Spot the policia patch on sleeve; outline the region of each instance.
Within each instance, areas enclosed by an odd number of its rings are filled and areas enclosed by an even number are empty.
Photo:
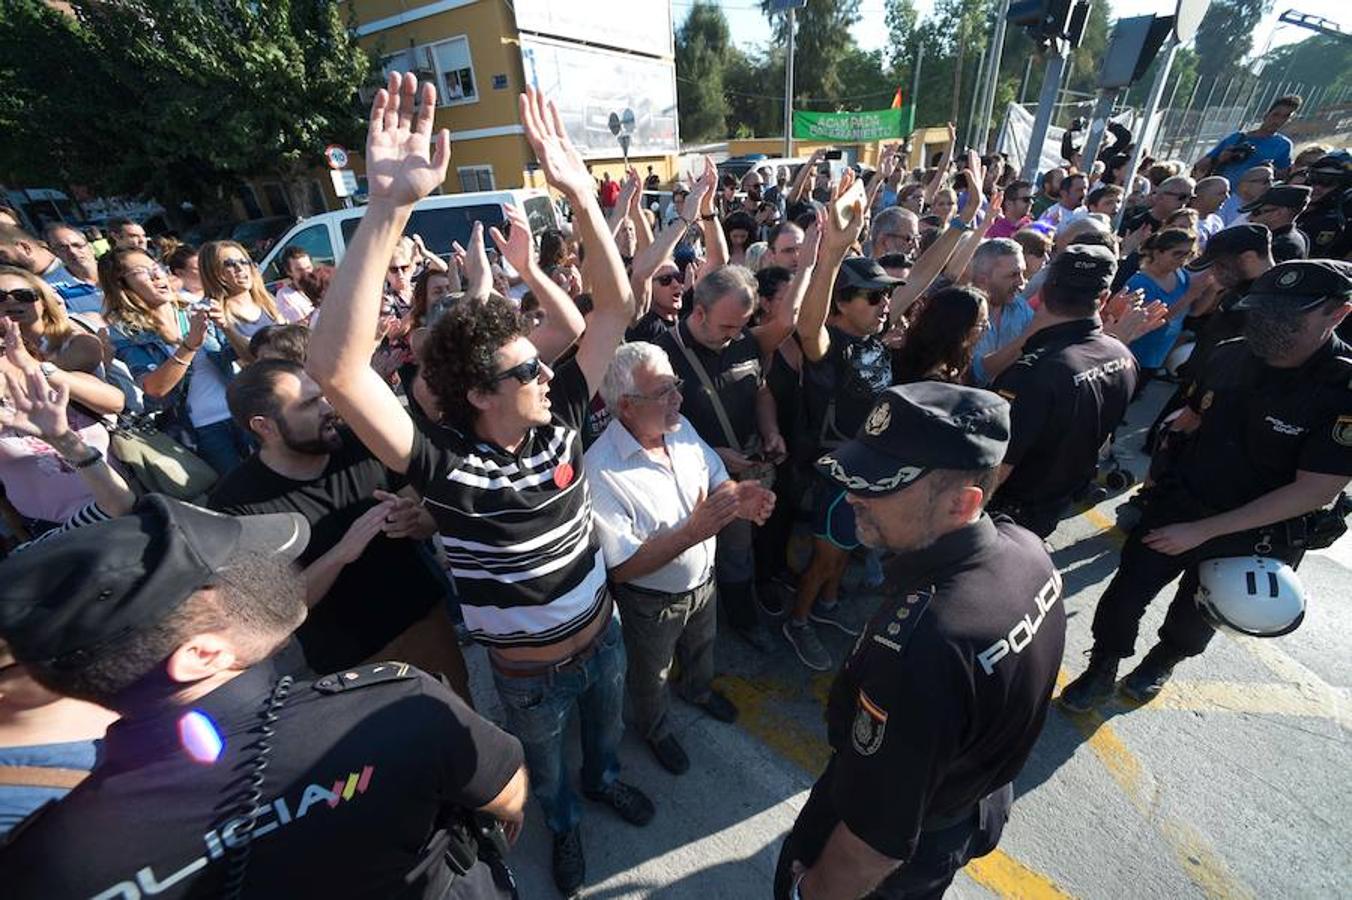
[[[887,712],[870,700],[861,689],[858,696],[858,709],[851,732],[851,738],[853,749],[862,756],[871,756],[879,750],[883,743],[888,716]]]
[[[1352,415],[1343,415],[1338,417],[1334,424],[1332,431],[1332,438],[1334,442],[1342,446],[1352,447]]]

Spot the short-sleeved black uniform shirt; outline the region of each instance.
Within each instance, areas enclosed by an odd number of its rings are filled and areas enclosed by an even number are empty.
[[[1297,219],[1297,225],[1309,239],[1309,257],[1314,258],[1345,259],[1352,251],[1352,207],[1352,187],[1338,191],[1332,191],[1304,211]]]
[[[1272,255],[1275,263],[1308,258],[1309,252],[1308,240],[1304,234],[1292,224],[1272,231]]]
[[[491,646],[546,646],[579,633],[593,621],[605,604],[606,568],[594,529],[580,433],[588,414],[591,391],[575,359],[559,366],[550,385],[551,423],[532,428],[514,452],[449,428],[416,433],[407,477],[435,518],[457,588],[466,625],[477,640]]]
[[[1122,419],[1136,387],[1139,370],[1131,351],[1115,338],[1104,334],[1097,319],[1079,319],[1045,328],[1030,337],[1020,358],[996,379],[992,388],[1011,403],[1011,437],[1004,462],[1015,467],[996,495],[1000,500],[1033,505],[1054,505],[1065,502],[1094,476],[1100,447]]]
[[[432,569],[433,563],[413,540],[389,538],[378,534],[359,558],[342,569],[327,595],[315,605],[296,634],[314,671],[325,672],[354,665],[373,656],[403,631],[424,617],[445,596],[444,580]],[[329,551],[341,540],[354,521],[375,505],[374,490],[393,492],[402,487],[402,479],[387,470],[348,429],[341,429],[342,447],[331,454],[329,463],[320,477],[306,481],[292,480],[272,470],[255,453],[224,477],[212,491],[208,505],[215,510],[235,515],[295,512],[305,517],[311,526],[311,541],[298,561],[305,567]]]
[[[275,897],[385,898],[496,897],[481,862],[446,895],[449,869],[439,860],[410,887],[403,883],[446,809],[481,807],[501,793],[523,761],[519,742],[477,715],[440,683],[410,666],[389,681],[376,681],[368,665],[344,685],[366,684],[331,694],[320,692],[325,680],[298,679],[281,705],[263,778],[262,805],[248,856],[245,895]],[[191,709],[212,720],[224,744],[215,762],[195,760],[189,749],[204,747],[201,725],[183,725],[188,708],[161,709],[125,718],[108,729],[104,759],[81,785],[19,829],[0,853],[0,878],[6,898],[220,898],[239,817],[249,809],[243,791],[262,715],[286,666],[274,655],[197,701]]]
[[[797,823],[794,838],[803,838],[804,863],[811,865],[838,821],[883,855],[905,862],[913,854],[925,820],[951,816],[1013,780],[1023,766],[1042,729],[1064,647],[1065,615],[1060,599],[1061,581],[1041,541],[1021,527],[983,515],[976,523],[946,535],[924,550],[895,556],[886,567],[885,597],[831,688],[827,709],[828,736],[835,757],[813,795],[828,787],[831,801],[825,820]]]
[[[701,363],[723,406],[741,451],[757,431],[757,397],[763,378],[759,345],[749,329],[745,329],[720,351],[713,351],[698,343],[690,333],[688,322],[682,320],[677,327],[660,336],[655,343],[667,353],[676,376],[684,381],[681,412],[692,424],[701,438],[712,447],[728,447],[728,441],[710,398],[681,348],[681,344],[690,349]]]
[[[1187,390],[1187,404],[1201,416],[1201,424],[1179,456],[1177,474],[1190,495],[1216,512],[1235,509],[1293,481],[1298,470],[1352,477],[1352,348],[1334,336],[1301,367],[1291,369],[1273,368],[1251,353],[1243,337],[1219,344],[1206,368]]]

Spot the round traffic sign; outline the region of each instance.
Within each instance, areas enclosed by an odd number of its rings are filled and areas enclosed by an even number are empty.
[[[1180,44],[1184,44],[1193,38],[1210,4],[1210,0],[1178,0],[1174,26],[1174,32],[1177,40]]]
[[[347,150],[338,144],[329,144],[324,151],[324,155],[330,168],[337,170],[346,168],[349,160]]]

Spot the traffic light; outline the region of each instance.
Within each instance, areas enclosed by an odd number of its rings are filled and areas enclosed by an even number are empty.
[[[1011,24],[1026,28],[1034,42],[1045,44],[1056,38],[1065,38],[1073,48],[1078,45],[1083,35],[1091,0],[1017,0],[1010,4],[1007,20]]]
[[[1150,25],[1133,72],[1133,82],[1139,80],[1145,73],[1158,54],[1165,41],[1174,28],[1175,16],[1156,16]]]

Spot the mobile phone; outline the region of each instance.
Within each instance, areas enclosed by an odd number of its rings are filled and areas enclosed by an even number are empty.
[[[749,462],[760,463],[768,461],[763,450],[758,450],[746,455],[746,458]]]
[[[825,155],[825,159],[830,160],[839,160],[843,158],[843,151],[836,149],[831,149]]]

